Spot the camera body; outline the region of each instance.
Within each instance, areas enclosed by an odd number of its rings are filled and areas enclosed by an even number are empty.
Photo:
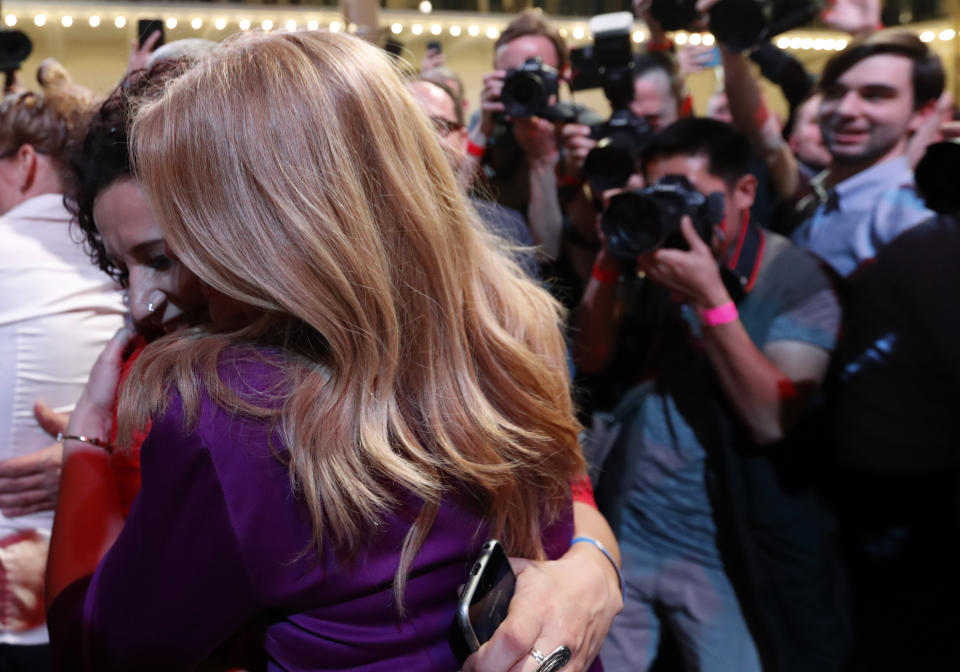
[[[610,14],[598,15],[590,20],[589,26],[594,38],[594,44],[570,51],[572,70],[570,89],[576,91],[601,87],[614,110],[626,107],[633,98],[633,72],[634,68],[631,35],[633,16],[630,12],[619,12]]]
[[[682,216],[689,216],[696,231],[704,241],[710,244],[712,237],[713,227],[722,223],[725,214],[724,195],[718,192],[705,196],[695,189],[685,176],[668,175],[649,187],[639,190],[623,192],[613,197],[601,217],[601,228],[606,239],[609,251],[618,258],[629,260],[661,248],[684,249],[688,247],[680,226]]]
[[[598,140],[597,145],[588,153],[581,172],[595,190],[602,191],[623,187],[636,169],[636,161],[653,132],[646,120],[633,114],[628,108],[615,110],[608,121],[591,127],[591,138]]]
[[[24,61],[30,56],[33,47],[32,42],[26,34],[18,30],[5,30],[0,30],[0,72],[10,72],[19,69]]]
[[[540,58],[529,58],[520,67],[508,70],[505,77],[500,99],[504,106],[504,113],[511,118],[550,117],[550,97],[558,95],[559,85],[559,74],[556,69],[544,64]]]
[[[720,0],[710,11],[710,29],[719,41],[736,50],[745,50],[790,29],[809,23],[817,16],[822,6],[822,0]],[[688,29],[697,18],[696,0],[654,0],[651,9],[652,14],[663,26],[665,30]]]

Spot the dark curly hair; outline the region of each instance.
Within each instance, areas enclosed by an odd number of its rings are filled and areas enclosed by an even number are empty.
[[[69,187],[64,199],[66,207],[73,215],[86,251],[96,266],[125,286],[126,280],[125,273],[110,261],[93,217],[94,202],[98,195],[118,181],[132,177],[128,138],[129,129],[138,105],[159,95],[164,86],[184,71],[190,63],[184,61],[161,61],[148,70],[131,73],[111,94],[92,117],[86,131],[68,152],[67,162],[70,173]]]

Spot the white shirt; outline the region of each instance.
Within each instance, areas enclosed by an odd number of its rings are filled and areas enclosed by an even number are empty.
[[[80,232],[70,227],[71,217],[60,194],[45,194],[22,203],[0,217],[0,461],[31,453],[50,445],[54,440],[39,427],[33,415],[33,404],[39,400],[60,412],[70,411],[81,393],[93,363],[113,334],[122,326],[125,309],[120,288],[92,264],[81,243],[75,242]],[[49,537],[54,512],[50,511],[9,519],[0,514],[0,538],[32,528]],[[45,626],[14,634],[0,628],[0,643],[33,644],[47,642]]]

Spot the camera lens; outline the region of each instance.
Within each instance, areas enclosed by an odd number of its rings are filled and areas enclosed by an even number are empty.
[[[504,104],[509,115],[515,117],[522,117],[533,116],[547,104],[547,94],[542,78],[534,73],[516,73],[506,81],[500,98]]]
[[[762,3],[755,0],[721,0],[710,13],[710,29],[716,37],[720,41],[738,48],[745,48],[757,43],[768,28],[770,19],[770,8],[766,3]]]
[[[542,95],[543,87],[540,77],[533,75],[524,74],[515,80],[510,90],[511,97],[518,102],[526,106],[539,98]]]
[[[619,194],[612,198],[608,207],[602,217],[601,226],[611,252],[617,257],[629,259],[654,250],[661,246],[665,237],[663,222],[664,214],[656,200],[642,194],[628,192]]]
[[[590,183],[592,188],[600,192],[612,189],[624,187],[635,169],[635,162],[632,151],[613,142],[609,139],[604,139],[593,149],[587,155],[582,170],[584,176]]]

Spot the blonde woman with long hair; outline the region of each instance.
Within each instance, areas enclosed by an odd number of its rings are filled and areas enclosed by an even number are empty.
[[[607,561],[589,543],[570,549],[573,526],[570,485],[584,470],[571,403],[559,306],[528,278],[471,211],[429,126],[384,54],[351,36],[301,32],[239,37],[213,51],[140,110],[131,133],[134,165],[175,262],[197,275],[207,294],[211,322],[163,337],[145,348],[119,390],[118,451],[149,423],[151,430],[141,449],[142,489],[125,522],[106,458],[119,362],[130,335],[122,329],[104,352],[66,431],[63,477],[47,577],[50,628],[61,660],[91,669],[190,669],[245,623],[261,622],[270,669],[455,670],[447,638],[458,590],[483,541],[496,536],[513,556],[551,562],[521,563],[516,609],[531,615],[533,595],[540,613],[511,629],[513,644],[478,652],[464,669],[535,670],[531,647],[547,652],[564,643],[575,653],[567,671],[587,668],[620,601],[615,574],[608,566],[592,608],[557,588],[554,599],[543,599],[544,586],[558,587],[557,572],[575,573],[589,553],[594,567]]]

